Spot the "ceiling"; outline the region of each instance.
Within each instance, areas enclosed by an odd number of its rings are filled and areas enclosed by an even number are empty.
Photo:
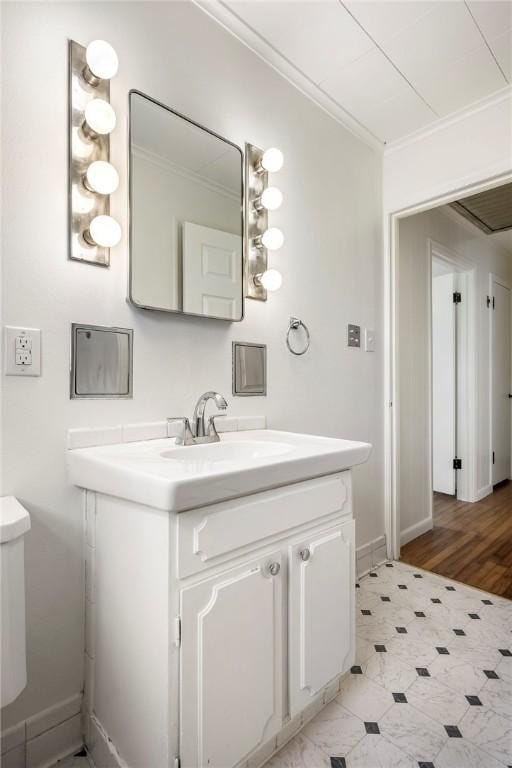
[[[458,200],[451,204],[453,208],[487,234],[503,233],[512,229],[512,182]]]
[[[507,87],[512,80],[512,0],[413,0],[396,2],[391,0],[197,0],[200,5],[339,120],[347,119],[383,143],[399,139],[444,117],[471,105]]]

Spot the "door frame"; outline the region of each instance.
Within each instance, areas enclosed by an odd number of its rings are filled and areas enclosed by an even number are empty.
[[[399,409],[393,405],[399,402],[400,395],[398,382],[399,360],[399,352],[397,332],[398,304],[398,230],[400,219],[436,208],[467,196],[488,190],[512,181],[512,173],[508,172],[487,178],[476,183],[460,187],[456,187],[451,191],[435,197],[425,199],[410,206],[385,213],[384,228],[384,404],[384,463],[385,527],[387,554],[390,559],[399,559],[400,553],[399,484]]]
[[[493,432],[494,428],[494,398],[493,394],[494,378],[493,361],[494,363],[494,315],[492,315],[489,325],[489,412],[490,416],[489,443],[489,450],[491,457],[494,449],[494,436]],[[512,342],[512,283],[494,273],[490,272],[488,287],[490,297],[494,297],[493,287],[493,283],[497,283],[510,291],[510,297],[511,315],[509,319],[509,325],[511,329],[511,344]],[[493,465],[491,460],[489,471],[489,484],[491,491],[493,487]],[[512,413],[511,415],[511,465],[509,471],[509,477],[512,478]],[[512,365],[510,386],[512,391]]]
[[[456,499],[471,502],[478,500],[476,464],[477,407],[476,322],[476,267],[474,263],[462,255],[429,238],[429,297],[428,310],[429,380],[430,386],[429,411],[430,506],[433,517],[433,417],[432,314],[432,261],[433,257],[450,265],[457,276],[457,289],[462,295],[462,300],[458,308],[456,344],[457,353],[456,360],[456,443],[458,456],[463,458],[463,464],[457,479]]]

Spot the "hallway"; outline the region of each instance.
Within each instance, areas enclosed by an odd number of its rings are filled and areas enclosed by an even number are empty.
[[[512,481],[506,481],[495,488],[495,492],[478,503],[466,503],[444,494],[434,493],[434,528],[402,547],[400,559],[404,562],[493,593],[512,599]]]

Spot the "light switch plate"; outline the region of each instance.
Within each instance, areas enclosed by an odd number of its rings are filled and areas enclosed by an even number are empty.
[[[365,328],[365,352],[374,352],[375,350],[376,339],[375,338],[375,331]]]
[[[347,345],[350,347],[360,347],[360,326],[352,324],[348,324]]]
[[[4,359],[5,357],[4,369],[6,375],[23,376],[41,376],[41,331],[38,329],[5,326],[4,330]]]

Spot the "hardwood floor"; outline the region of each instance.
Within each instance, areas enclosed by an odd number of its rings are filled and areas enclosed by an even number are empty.
[[[434,493],[434,528],[402,547],[400,559],[405,562],[470,585],[512,599],[512,481],[507,481],[495,487],[493,494],[476,503],[466,503],[444,494]]]

